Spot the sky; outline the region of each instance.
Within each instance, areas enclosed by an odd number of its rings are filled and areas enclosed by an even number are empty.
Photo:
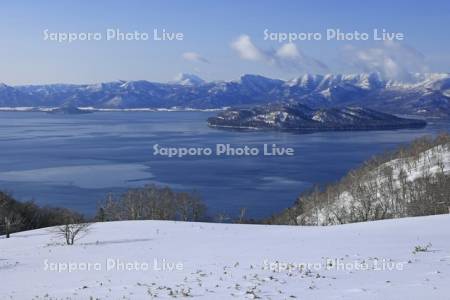
[[[185,1],[181,0],[125,1],[29,1],[2,1],[0,12],[0,81],[11,85],[61,83],[92,83],[119,80],[145,80],[161,82],[171,81],[180,73],[193,73],[206,80],[234,80],[245,74],[254,74],[283,79],[298,77],[305,73],[335,73],[378,72],[387,78],[402,79],[412,72],[450,72],[450,2],[442,0],[412,1],[325,1],[247,0]],[[136,31],[148,34],[148,40],[106,40],[108,29],[117,29],[123,33]],[[55,37],[70,33],[77,37],[90,32],[102,34],[99,40],[56,41]],[[374,41],[373,29],[404,34],[403,40]],[[183,34],[183,40],[154,40],[154,30]],[[343,40],[327,39],[326,32],[338,29],[344,33],[351,33]],[[300,33],[321,33],[319,40],[293,40]],[[355,31],[368,34],[368,40],[350,40]],[[292,33],[292,40],[277,41],[277,33],[286,34]]]

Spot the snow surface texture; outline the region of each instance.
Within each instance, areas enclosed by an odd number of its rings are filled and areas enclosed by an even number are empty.
[[[191,297],[203,299],[382,299],[450,299],[450,215],[435,216],[390,220],[325,227],[303,227],[193,223],[158,221],[134,221],[99,223],[93,225],[89,234],[82,238],[73,246],[67,246],[48,229],[37,230],[13,234],[10,240],[0,236],[0,299],[127,299],[178,298]],[[107,259],[131,263],[138,262],[141,266],[128,271],[112,266],[107,271]],[[182,270],[168,271],[154,269],[154,258],[158,263],[158,268],[162,267],[163,261],[182,264]],[[90,271],[83,271],[83,264],[89,263],[101,265]],[[68,262],[79,265],[71,272],[63,269]],[[58,273],[55,263],[61,263]],[[145,271],[145,263],[150,264],[149,269]]]

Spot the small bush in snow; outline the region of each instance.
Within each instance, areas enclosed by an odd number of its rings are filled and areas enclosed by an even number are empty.
[[[419,245],[415,246],[413,253],[415,254],[419,252],[428,252],[430,247],[433,245],[430,243],[425,246]]]

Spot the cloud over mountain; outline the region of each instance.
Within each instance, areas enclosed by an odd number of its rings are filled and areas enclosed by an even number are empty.
[[[366,72],[378,72],[388,79],[403,80],[409,80],[412,73],[419,72],[417,73],[429,72],[428,68],[426,64],[424,55],[412,47],[392,41],[386,41],[376,47],[362,49],[351,46],[347,46],[344,48],[343,55],[344,60],[361,71]]]
[[[253,61],[259,61],[274,65],[284,70],[294,72],[310,72],[321,73],[328,71],[328,67],[320,61],[303,53],[294,43],[287,43],[277,49],[265,50],[259,48],[255,45],[253,43],[248,35],[241,35],[231,43],[231,48],[236,51],[241,59]]]
[[[272,59],[279,66],[284,69],[292,69],[292,71],[308,72],[321,73],[325,72],[329,70],[326,64],[316,59],[305,54],[299,50],[295,44],[291,43],[288,43],[283,45],[278,49],[275,52]]]
[[[199,54],[195,52],[185,52],[182,54],[182,58],[188,61],[194,62],[209,63],[210,63],[209,60]]]
[[[236,40],[232,42],[231,46],[238,54],[242,59],[255,61],[262,60],[266,59],[265,54],[253,44],[249,36],[247,35],[240,35]]]

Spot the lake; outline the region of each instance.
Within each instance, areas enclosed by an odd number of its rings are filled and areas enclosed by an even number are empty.
[[[36,112],[0,112],[0,189],[10,192],[20,200],[34,200],[40,204],[68,207],[90,215],[94,213],[98,202],[109,192],[120,193],[130,187],[136,187],[151,183],[169,186],[177,190],[198,192],[205,202],[211,215],[221,212],[236,216],[241,208],[246,207],[249,217],[259,218],[268,216],[291,205],[300,193],[315,184],[321,184],[337,180],[359,164],[373,155],[405,143],[426,134],[435,134],[445,130],[450,132],[450,121],[431,121],[427,127],[422,129],[360,132],[323,132],[308,134],[296,134],[284,132],[249,132],[227,131],[210,128],[206,125],[206,120],[214,112],[103,112],[79,115],[61,115]],[[215,147],[217,143],[262,148],[264,144],[276,144],[281,147],[292,147],[296,153],[292,156],[187,156],[180,158],[154,155],[152,147],[156,144],[166,147]]]

